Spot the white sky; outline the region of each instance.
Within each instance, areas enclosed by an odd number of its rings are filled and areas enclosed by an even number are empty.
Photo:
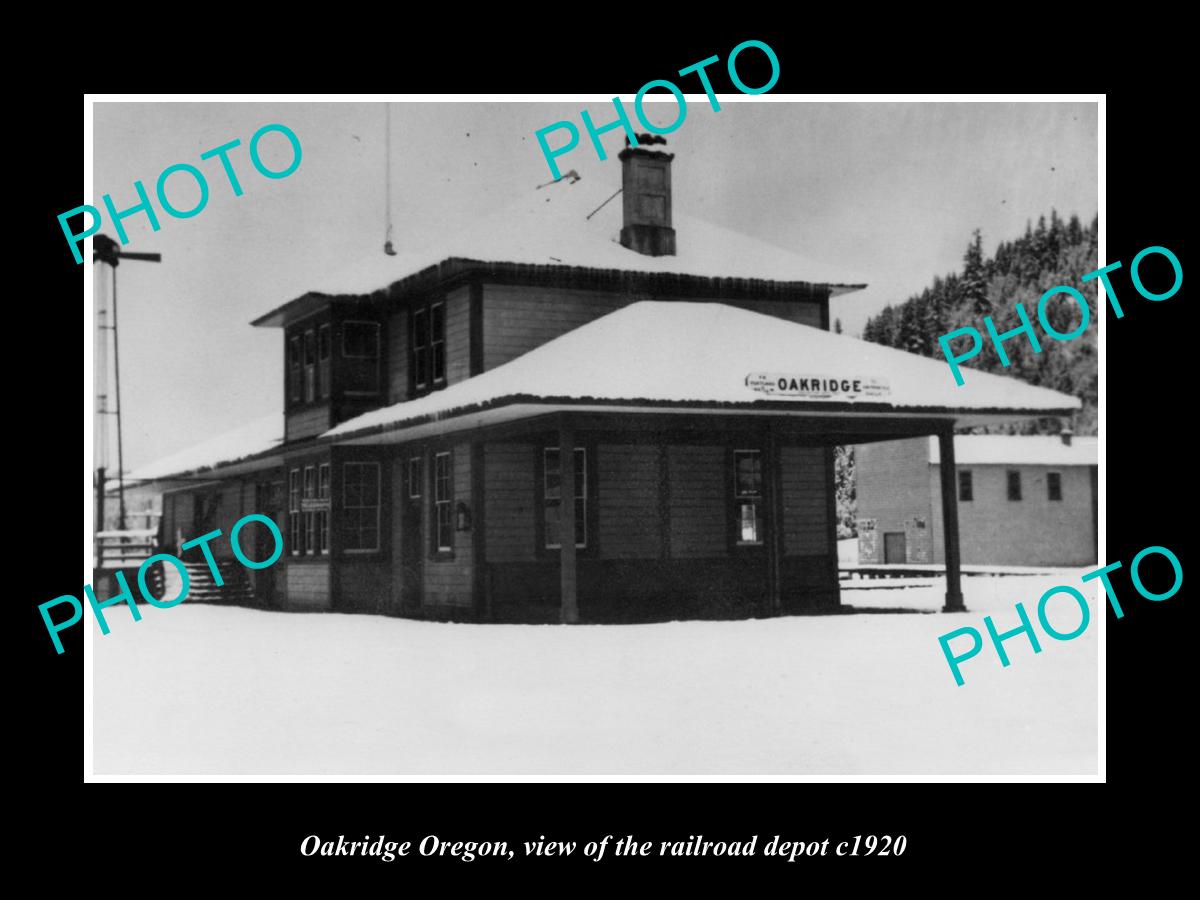
[[[152,197],[159,172],[177,162],[193,163],[209,177],[208,207],[192,219],[174,219],[159,210],[161,230],[154,233],[141,213],[125,221],[131,251],[162,252],[162,264],[128,262],[119,266],[120,338],[125,462],[127,470],[282,408],[281,330],[249,327],[249,320],[305,292],[319,276],[382,248],[384,237],[384,106],[379,103],[276,103],[96,103],[94,115],[94,206],[109,192],[119,210],[137,203],[132,183],[140,178]],[[933,277],[958,268],[972,229],[982,228],[987,253],[1051,208],[1089,223],[1097,210],[1097,113],[1093,103],[822,104],[722,101],[715,113],[701,94],[670,141],[675,208],[864,276],[870,288],[833,300],[832,313],[850,334],[858,334],[867,316],[929,284]],[[555,103],[393,103],[393,198],[396,243],[503,207],[550,178],[533,132],[587,107],[598,126],[613,120],[611,104]],[[252,169],[248,141],[259,126],[279,122],[297,132],[305,153],[299,169],[286,179],[268,180]],[[558,165],[620,187],[620,130],[603,136],[610,158],[600,163],[586,136]],[[230,155],[246,193],[234,198],[217,160],[200,161],[199,154],[235,138],[243,142]],[[261,145],[268,166],[281,169],[290,158],[285,138],[272,134]],[[186,210],[197,198],[186,175],[169,181],[169,198]],[[667,124],[676,116],[673,102],[653,117]],[[101,232],[116,237],[107,220]]]

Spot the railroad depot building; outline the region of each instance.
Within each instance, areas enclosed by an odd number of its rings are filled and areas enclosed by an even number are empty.
[[[1056,436],[960,435],[955,438],[955,470],[952,482],[957,501],[962,564],[1072,566],[1095,563],[1098,544],[1097,437]],[[918,438],[857,447],[855,456],[859,563],[944,563],[940,451],[937,440]]]
[[[830,298],[862,286],[764,242],[682,215],[673,210],[671,154],[657,144],[627,148],[597,176],[565,178],[531,193],[528,202],[476,222],[439,246],[375,257],[256,319],[253,325],[281,330],[284,434],[209,448],[207,461],[157,469],[154,479],[177,478],[162,497],[162,533],[168,548],[256,511],[274,517],[286,538],[284,558],[250,576],[256,603],[281,609],[364,611],[419,617],[503,621],[624,621],[698,617],[738,617],[830,609],[839,605],[834,505],[833,446],[932,435],[952,459],[954,428],[1073,414],[1077,399],[999,376],[969,371],[966,386],[957,388],[945,364],[829,332]],[[947,608],[961,607],[953,503],[946,514]],[[196,547],[185,554],[196,574],[207,571]]]

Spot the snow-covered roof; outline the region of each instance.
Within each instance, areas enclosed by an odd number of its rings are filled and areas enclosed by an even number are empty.
[[[1006,377],[973,371],[967,385],[957,387],[945,362],[719,303],[671,301],[639,301],[572,330],[499,367],[417,399],[374,410],[340,424],[322,436],[334,438],[421,421],[442,420],[465,412],[512,403],[707,405],[735,405],[740,411],[782,403],[811,411],[848,404],[873,412],[907,412],[1058,415],[1081,408],[1078,398]]]
[[[958,435],[954,438],[956,465],[985,465],[989,464],[1066,466],[1079,465],[1097,465],[1098,453],[1098,437],[1072,437],[1070,445],[1064,444],[1061,437],[1053,435]],[[940,456],[937,438],[931,438],[929,442],[930,464],[939,464]]]
[[[507,207],[467,224],[453,221],[409,244],[401,234],[395,241],[397,256],[387,256],[375,250],[340,271],[330,273],[310,287],[313,292],[332,295],[367,295],[451,258],[483,262],[573,266],[587,268],[719,278],[740,278],[833,285],[835,294],[866,285],[861,275],[819,263],[789,250],[688,215],[673,201],[672,223],[676,233],[676,255],[652,257],[625,248],[618,242],[623,218],[619,183],[586,174],[576,182],[568,178],[534,189]]]
[[[131,482],[164,480],[171,476],[180,475],[238,461],[267,451],[281,444],[284,438],[284,416],[280,413],[274,413],[227,432],[222,433],[172,455],[147,464],[129,473],[125,478]]]

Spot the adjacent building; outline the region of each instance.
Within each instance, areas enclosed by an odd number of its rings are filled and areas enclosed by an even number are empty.
[[[284,432],[256,447],[211,447],[209,463],[156,470],[153,479],[175,478],[162,497],[162,535],[172,546],[258,511],[276,520],[287,542],[281,563],[251,575],[256,603],[281,609],[360,611],[450,620],[597,622],[699,617],[741,617],[836,608],[839,600],[835,530],[833,446],[932,435],[951,456],[954,428],[1072,414],[1080,405],[1074,397],[981,372],[959,389],[942,363],[829,332],[830,299],[864,285],[772,245],[677,213],[672,192],[672,155],[660,144],[625,148],[618,162],[531,192],[527,200],[428,247],[373,257],[254,320],[254,326],[280,329]],[[953,502],[946,515],[947,608],[960,608]]]
[[[957,501],[962,563],[983,565],[1074,566],[1096,563],[1098,542],[1097,438],[1061,436],[957,435],[954,441],[953,493]],[[857,512],[860,564],[945,563],[940,443],[927,437],[860,446],[856,448]]]

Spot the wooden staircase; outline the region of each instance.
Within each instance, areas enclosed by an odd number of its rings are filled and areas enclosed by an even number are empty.
[[[208,564],[203,560],[196,562],[185,560],[184,564],[189,580],[189,592],[185,602],[191,602],[249,606],[256,606],[256,598],[245,568],[234,560],[217,559],[216,566],[224,583],[220,587],[216,584]],[[179,595],[182,579],[175,565],[157,563],[148,575],[146,582],[156,597],[172,599]]]

